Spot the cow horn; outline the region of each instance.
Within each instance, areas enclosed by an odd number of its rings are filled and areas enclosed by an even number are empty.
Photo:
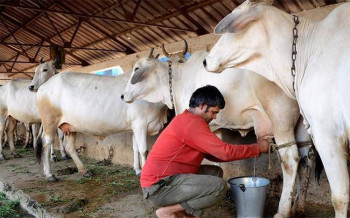
[[[152,48],[148,57],[149,59],[153,58],[153,54],[154,48]]]
[[[186,54],[188,50],[188,44],[186,40],[184,40],[185,44],[185,49],[184,47],[183,55],[187,55]]]
[[[43,62],[43,57],[42,57],[39,62],[41,65]]]
[[[169,57],[169,53],[165,50],[165,48],[164,44],[162,44],[162,48],[163,54],[167,57]]]

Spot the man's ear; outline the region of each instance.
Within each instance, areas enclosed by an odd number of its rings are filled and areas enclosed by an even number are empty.
[[[199,106],[200,110],[206,110],[204,109],[208,106],[206,104],[202,104],[202,102]]]

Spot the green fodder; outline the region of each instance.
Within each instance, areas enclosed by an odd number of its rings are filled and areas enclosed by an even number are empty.
[[[4,194],[0,194],[0,218],[15,217],[20,217],[18,210],[20,209],[20,205],[19,201],[11,201],[7,199],[6,199]]]

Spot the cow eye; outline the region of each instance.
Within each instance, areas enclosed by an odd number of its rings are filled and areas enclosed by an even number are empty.
[[[139,70],[139,67],[136,67],[134,70],[135,72]]]
[[[43,69],[43,72],[47,72],[49,70],[47,69]]]

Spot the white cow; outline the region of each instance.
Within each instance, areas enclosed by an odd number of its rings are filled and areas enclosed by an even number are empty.
[[[226,106],[211,123],[211,130],[225,128],[238,130],[244,137],[250,129],[254,128],[257,137],[263,137],[269,135],[273,132],[277,143],[282,144],[295,141],[293,130],[300,115],[296,101],[288,98],[278,86],[258,75],[240,70],[230,69],[226,70],[220,75],[209,73],[203,67],[202,62],[208,53],[202,51],[194,53],[186,63],[172,63],[172,90],[176,114],[183,112],[188,106],[189,100],[192,93],[198,88],[208,84],[216,86],[221,92],[226,100]],[[153,102],[162,102],[170,108],[173,108],[171,98],[169,84],[169,65],[154,58],[143,58],[136,63],[133,68],[133,74],[124,91],[122,98],[127,102],[132,102],[137,99],[141,99]],[[281,156],[283,160],[282,165],[284,181],[280,204],[290,210],[292,199],[292,195],[299,159],[298,149],[294,142],[290,147],[283,148],[279,150]]]
[[[246,1],[220,22],[215,29],[215,34],[223,34],[206,59],[205,63],[208,71],[219,72],[228,67],[233,67],[250,70],[258,73],[277,84],[288,96],[298,101],[308,132],[312,134],[314,142],[323,162],[332,192],[332,200],[336,217],[346,217],[349,199],[349,179],[347,163],[350,131],[350,101],[346,100],[350,95],[350,3],[345,3],[333,10],[324,20],[317,22],[299,18],[300,23],[296,22],[298,19],[264,2],[259,3]],[[296,51],[295,72],[295,80],[291,73],[293,47]],[[288,216],[289,214],[279,210],[279,215]],[[292,46],[294,39],[296,46]]]
[[[7,132],[8,141],[9,143],[11,152],[14,157],[21,157],[16,151],[15,149],[13,137],[18,121],[27,124],[25,125],[34,124],[32,127],[33,135],[33,144],[36,148],[37,140],[38,130],[38,125],[40,125],[41,120],[39,114],[38,108],[36,102],[36,94],[28,90],[28,86],[31,84],[31,80],[17,79],[11,81],[0,87],[0,133],[2,138],[5,129],[6,123],[5,125],[6,120],[8,121]],[[60,142],[61,146],[61,152],[63,159],[69,159],[66,155],[62,144]],[[2,143],[0,146],[0,159],[5,159],[2,150]],[[51,154],[51,159],[54,160],[56,159],[53,152]],[[0,137],[0,143],[3,141]]]
[[[57,179],[51,172],[48,160],[48,151],[47,147],[53,142],[53,136],[55,129],[60,128],[64,132],[66,139],[66,148],[74,161],[80,173],[88,177],[92,175],[84,166],[78,156],[74,144],[77,131],[85,134],[104,137],[116,133],[128,131],[133,131],[134,171],[139,174],[145,162],[147,151],[146,135],[155,135],[161,130],[167,118],[167,108],[161,103],[152,104],[145,101],[138,101],[133,104],[126,104],[119,98],[125,87],[130,76],[128,73],[115,77],[94,75],[90,74],[74,73],[69,72],[57,74],[46,82],[41,79],[48,79],[43,71],[42,75],[36,74],[32,85],[39,88],[37,94],[37,101],[43,126],[43,139],[44,143],[43,147],[44,153],[40,156],[43,161],[45,177],[50,181],[56,181]],[[139,161],[139,152],[141,157],[141,165]]]
[[[36,101],[35,95],[29,91],[27,87],[32,82],[29,80],[16,79],[18,80],[13,80],[0,87],[0,137],[3,137],[3,133],[5,129],[5,123],[8,118],[8,139],[10,147],[11,152],[14,157],[20,157],[20,156],[15,149],[13,137],[14,131],[17,125],[17,120],[26,123],[39,123],[40,119],[37,108],[35,103]],[[0,147],[0,160],[5,158],[2,152],[2,144]],[[34,136],[34,144],[37,142]],[[0,143],[3,141],[0,139]],[[34,115],[37,114],[37,116]]]

